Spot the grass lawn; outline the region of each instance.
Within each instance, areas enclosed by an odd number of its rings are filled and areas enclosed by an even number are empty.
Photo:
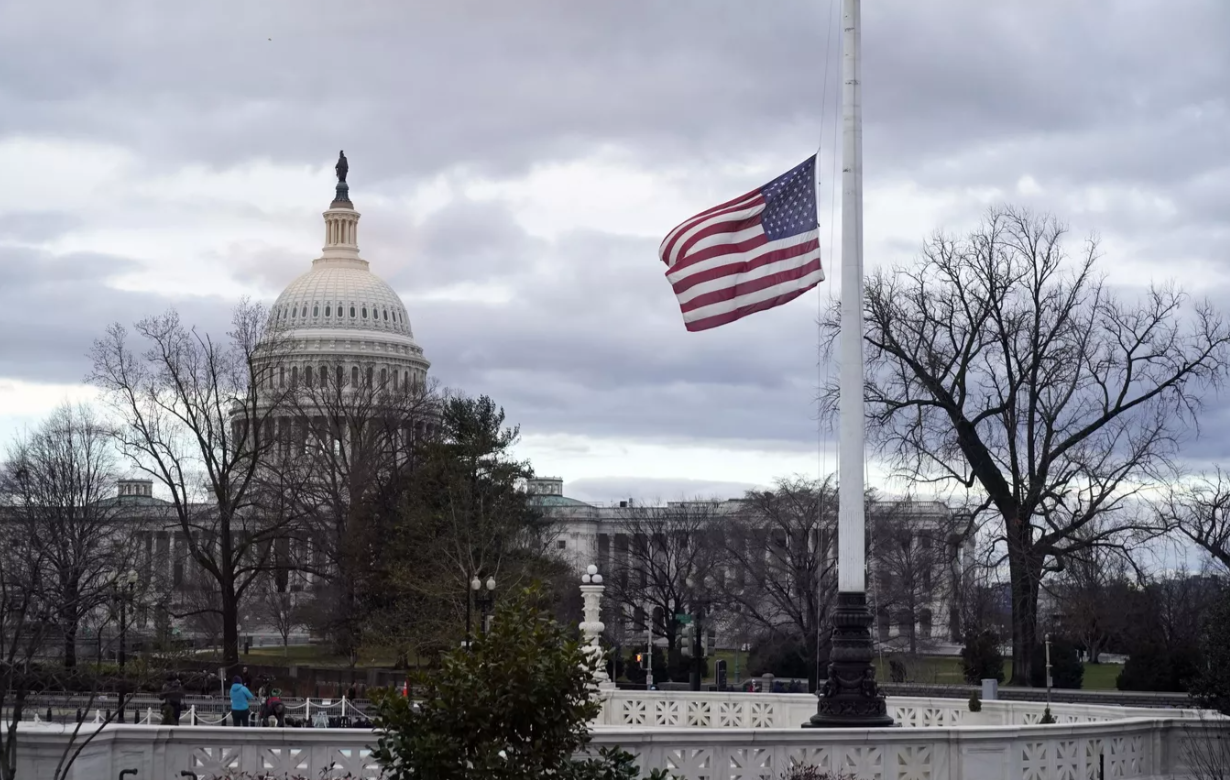
[[[923,684],[948,685],[960,685],[964,683],[960,657],[940,656],[924,656],[913,660],[901,659],[907,663],[907,669],[914,681]],[[1083,690],[1116,690],[1116,679],[1122,668],[1122,664],[1086,664],[1084,669]],[[882,683],[890,682],[889,662],[894,656],[885,654],[882,664],[879,657],[876,658],[877,680]],[[1010,679],[1012,672],[1012,659],[1006,659],[1004,665],[1004,680]]]

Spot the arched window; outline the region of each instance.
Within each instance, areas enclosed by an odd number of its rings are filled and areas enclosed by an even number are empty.
[[[285,366],[279,366],[279,378],[278,382],[280,387],[285,387],[286,381],[285,370]]]
[[[325,316],[326,318],[331,316],[331,306],[328,304],[326,304],[325,311]]]
[[[411,385],[410,373],[407,369],[404,376],[404,383],[406,388],[409,389]]]
[[[310,365],[305,367],[304,372],[304,382],[306,387],[311,388],[313,385],[313,370]]]
[[[292,387],[297,386],[298,382],[298,366],[292,366],[291,377],[291,383]]]
[[[399,375],[395,368],[392,373],[393,389],[396,391],[398,388],[398,379]]]
[[[383,368],[382,367],[380,377],[380,384],[381,388],[387,387],[387,369]]]
[[[298,309],[297,305],[293,308],[292,313],[292,317],[297,317],[298,315]]]
[[[336,368],[336,384],[338,388],[342,387],[344,380],[344,371],[342,366],[338,365]]]
[[[928,608],[923,608],[919,614],[919,634],[921,639],[930,639],[932,635],[933,621],[932,611]]]
[[[344,308],[342,302],[339,302],[336,308],[336,314],[339,318],[343,317]]]
[[[368,311],[366,306],[363,306],[361,312],[362,318],[365,319],[368,317]]]
[[[353,304],[350,308],[350,317],[353,318],[356,316],[356,310]]]
[[[319,383],[322,388],[327,387],[328,377],[329,376],[327,366],[323,365],[319,367]]]
[[[313,304],[312,315],[314,317],[319,317],[319,304]]]
[[[359,386],[359,368],[356,366],[352,366],[351,379],[351,385],[355,387]]]
[[[389,321],[389,313],[387,309],[386,309],[384,310],[383,311],[383,318],[385,321]]]

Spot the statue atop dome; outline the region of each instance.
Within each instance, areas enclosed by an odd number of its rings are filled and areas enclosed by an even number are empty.
[[[348,161],[343,151],[339,151],[339,159],[335,166],[335,169],[339,183],[346,183],[346,180],[348,172]]]
[[[335,196],[331,207],[337,207],[350,208],[352,206],[348,193],[348,185],[346,180],[349,168],[348,161],[343,151],[339,151],[339,158],[335,166],[335,170],[338,181]]]

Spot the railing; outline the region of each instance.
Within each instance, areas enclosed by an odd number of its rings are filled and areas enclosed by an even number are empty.
[[[1208,745],[1225,740],[1226,725],[1215,721],[1153,717],[1106,722],[1039,726],[976,726],[866,730],[831,730],[723,728],[707,730],[604,727],[595,730],[592,748],[619,746],[633,754],[643,768],[661,767],[686,780],[768,780],[780,777],[791,765],[810,765],[867,780],[1090,780],[1103,777],[1124,780],[1179,780],[1190,777]],[[372,756],[373,733],[368,730],[173,728],[127,725],[106,727],[85,747],[72,768],[71,778],[117,778],[122,770],[136,769],[136,780],[172,778],[193,775],[202,780],[246,772],[263,777],[358,778],[378,780],[381,771]],[[66,726],[24,727],[19,736],[17,776],[30,780],[49,778],[67,742]]]
[[[320,727],[320,719],[335,715],[345,718],[370,718],[370,702],[365,700],[353,701],[344,697],[340,700],[322,699],[283,700],[286,714],[291,717],[299,717],[307,723]],[[230,715],[229,702],[223,698],[202,703],[193,703],[181,712],[180,725],[192,726],[226,725]],[[64,705],[53,708],[53,717],[48,720],[43,709],[27,708],[23,719],[37,724],[50,723],[73,723],[77,718],[77,714],[68,711]],[[126,707],[135,717],[134,723],[141,725],[161,725],[161,706],[143,702],[139,704],[128,703]],[[89,709],[79,708],[83,724],[102,725],[115,706],[114,702],[108,702],[103,706],[95,706]],[[249,726],[257,726],[254,716]],[[253,713],[259,710],[258,705],[253,707]]]
[[[652,692],[616,690],[608,693],[596,725],[647,728],[797,728],[816,712],[816,698],[809,694],[755,694],[700,692]],[[995,700],[983,702],[979,713],[970,712],[966,699],[889,697],[887,701],[890,714],[899,726],[913,728],[1031,725],[1041,721],[1046,708],[1045,703]],[[1053,703],[1050,708],[1055,721],[1062,724],[1102,722],[1136,717],[1151,718],[1160,717],[1198,719],[1207,714],[1195,709],[1130,708],[1101,705]]]

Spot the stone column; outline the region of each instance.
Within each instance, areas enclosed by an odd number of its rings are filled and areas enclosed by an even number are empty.
[[[581,594],[583,598],[584,620],[578,625],[585,639],[585,653],[596,661],[597,666],[595,676],[599,688],[605,690],[614,689],[615,685],[610,679],[605,669],[604,653],[600,646],[600,636],[605,627],[600,618],[602,595],[604,591],[603,579],[595,565],[591,564],[582,576]]]

